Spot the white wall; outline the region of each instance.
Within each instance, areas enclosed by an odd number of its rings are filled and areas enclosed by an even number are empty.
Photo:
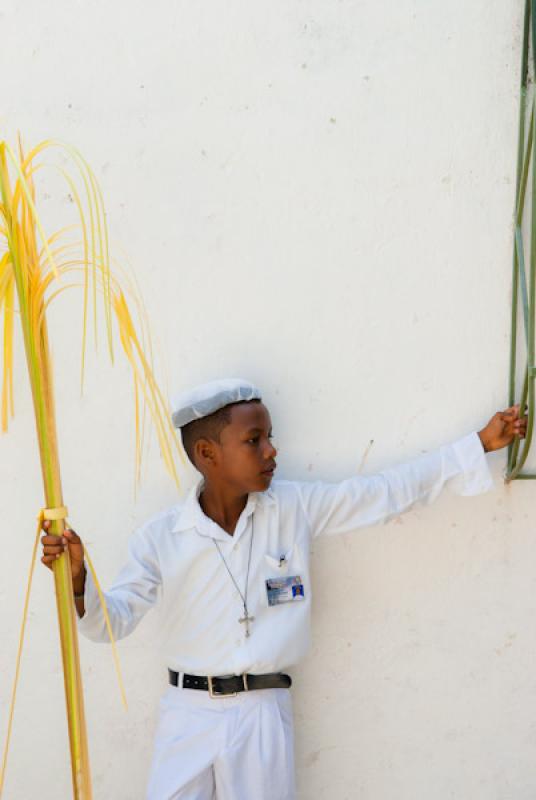
[[[127,252],[142,289],[171,388],[223,375],[244,374],[263,386],[280,446],[279,477],[340,479],[356,472],[369,440],[374,439],[364,470],[386,467],[481,427],[507,400],[511,256],[522,2],[391,0],[192,3],[180,2],[4,2],[0,4],[1,53],[0,130],[12,143],[18,129],[28,146],[51,135],[78,145],[102,182],[113,243]],[[536,706],[536,542],[533,529],[534,483],[502,484],[503,452],[489,456],[497,482],[494,491],[472,500],[448,495],[381,528],[318,542],[315,551],[314,647],[310,658],[294,672],[299,798],[330,800],[532,800],[535,794]],[[50,317],[55,359],[64,490],[73,525],[86,540],[105,586],[120,568],[133,527],[178,498],[152,443],[142,489],[134,502],[131,389],[127,368],[90,354],[86,395],[79,399],[78,378],[81,295],[59,300]],[[81,640],[95,798],[142,799],[158,697],[167,680],[155,653],[157,615],[149,615],[119,649],[131,708],[126,716],[121,706],[109,648]],[[37,563],[5,798],[55,800],[71,796],[60,658],[51,574]],[[0,577],[0,733],[3,737],[34,526],[42,495],[28,384],[18,337],[15,423],[1,440],[0,489],[4,532]],[[58,227],[70,209],[64,194],[56,192],[42,205]],[[184,473],[185,489],[195,476]]]

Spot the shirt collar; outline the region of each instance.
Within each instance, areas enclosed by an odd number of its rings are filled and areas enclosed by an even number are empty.
[[[248,499],[238,521],[233,538],[211,519],[207,517],[201,508],[198,499],[204,485],[204,479],[202,478],[189,491],[184,502],[177,508],[177,515],[171,531],[178,532],[194,528],[202,535],[225,540],[233,539],[237,540],[242,532],[248,517],[252,514],[255,509],[270,506],[276,502],[275,494],[271,488],[261,492],[253,492],[248,495]]]

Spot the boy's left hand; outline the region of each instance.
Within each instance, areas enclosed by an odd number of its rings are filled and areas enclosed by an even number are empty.
[[[520,405],[515,405],[497,413],[495,413],[486,426],[478,433],[485,451],[488,452],[502,448],[510,444],[517,434],[520,438],[524,438],[526,433],[527,416],[519,417]]]

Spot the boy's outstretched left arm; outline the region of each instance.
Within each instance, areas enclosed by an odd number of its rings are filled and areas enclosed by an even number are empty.
[[[410,509],[417,503],[430,504],[446,485],[460,495],[475,495],[489,490],[494,483],[484,453],[506,447],[516,436],[525,437],[527,419],[519,416],[519,406],[516,405],[496,413],[482,430],[471,433],[453,442],[409,461],[368,476],[358,475],[338,483],[314,482],[299,482],[297,486],[302,506],[310,526],[311,535],[343,533],[384,522]]]

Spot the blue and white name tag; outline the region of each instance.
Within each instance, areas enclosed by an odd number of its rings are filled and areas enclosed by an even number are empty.
[[[289,602],[304,600],[304,587],[300,576],[286,576],[288,577],[271,578],[266,580],[266,587],[269,607],[284,603]]]

